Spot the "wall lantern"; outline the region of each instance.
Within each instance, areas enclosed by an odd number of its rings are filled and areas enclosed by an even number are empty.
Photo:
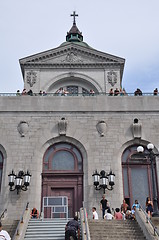
[[[103,192],[105,195],[105,189],[112,190],[113,190],[113,186],[115,185],[115,175],[110,169],[110,171],[107,175],[106,173],[103,169],[100,173],[100,174],[96,171],[98,170],[95,170],[92,176],[94,177],[94,185],[96,190],[99,190],[103,188]]]
[[[17,193],[18,195],[21,190],[26,191],[28,190],[28,187],[30,183],[31,174],[30,174],[28,170],[25,174],[23,171],[18,171],[20,172],[16,175],[12,169],[12,172],[8,175],[9,179],[9,183],[10,189],[8,190],[13,191],[17,190]]]

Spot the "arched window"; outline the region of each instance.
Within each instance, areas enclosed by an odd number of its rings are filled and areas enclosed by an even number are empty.
[[[2,153],[0,151],[0,190],[1,188],[2,179],[3,165],[4,159]]]
[[[148,157],[143,154],[137,152],[137,145],[136,145],[128,147],[123,153],[122,158],[123,183],[124,189],[124,197],[131,206],[134,202],[137,199],[143,207],[145,207],[146,197],[150,196],[151,198],[152,196],[152,184],[151,167],[151,163]],[[154,163],[153,167],[156,174],[156,164]],[[145,147],[144,153],[148,153],[148,151]],[[156,190],[157,188],[157,173],[156,175]]]
[[[44,159],[43,164],[44,168],[43,171],[75,171],[82,172],[82,157],[78,149],[73,145],[66,143],[58,143],[49,147],[44,156]]]
[[[74,95],[78,95],[78,86],[67,86],[67,91],[70,93],[68,94]]]

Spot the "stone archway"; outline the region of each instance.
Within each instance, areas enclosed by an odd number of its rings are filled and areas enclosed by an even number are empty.
[[[131,207],[132,205],[136,199],[140,202],[141,206],[145,208],[146,197],[150,196],[152,200],[153,195],[152,190],[152,177],[151,164],[148,157],[138,153],[137,150],[138,144],[134,144],[132,145],[131,145],[125,149],[122,155],[122,162],[123,182],[123,186],[124,198]],[[157,185],[157,179],[156,164],[155,161],[153,166],[156,176],[156,181],[155,185],[156,189],[158,189]],[[146,147],[143,152],[147,153]]]
[[[49,197],[66,196],[68,199],[68,217],[72,217],[82,206],[83,198],[83,160],[82,155],[79,149],[74,145],[67,142],[59,142],[50,146],[46,151],[44,155],[43,161],[42,184],[42,197]],[[50,218],[63,217],[62,213],[52,213],[51,209],[48,211],[44,211],[45,218]]]

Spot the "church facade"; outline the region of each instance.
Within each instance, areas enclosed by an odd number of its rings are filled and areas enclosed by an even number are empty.
[[[77,27],[74,14],[73,25],[66,37],[66,41],[56,48],[21,59],[20,63],[26,91],[32,90],[33,95],[0,96],[0,133],[1,137],[0,144],[0,208],[1,212],[7,207],[9,218],[18,218],[28,201],[31,207],[36,207],[40,212],[44,210],[45,201],[52,197],[68,197],[68,214],[71,218],[79,209],[84,204],[90,217],[93,205],[99,210],[100,201],[104,191],[102,185],[100,190],[95,189],[93,176],[94,170],[100,173],[103,169],[107,174],[112,170],[115,176],[113,189],[105,189],[105,194],[111,207],[120,207],[124,197],[131,206],[136,198],[144,205],[147,196],[158,198],[158,162],[155,158],[152,164],[149,157],[145,157],[148,151],[146,147],[149,142],[154,144],[153,152],[157,154],[159,143],[159,96],[132,96],[120,94],[116,96],[109,96],[109,89],[121,89],[125,59],[93,49],[88,44],[84,42],[82,34]],[[28,172],[32,176],[27,192],[25,187],[18,191],[10,191],[8,184],[8,175]],[[53,214],[53,210],[48,208],[45,214],[47,218],[55,217],[59,214]],[[137,146],[143,146],[145,155],[137,153]],[[15,186],[10,189],[14,190]]]

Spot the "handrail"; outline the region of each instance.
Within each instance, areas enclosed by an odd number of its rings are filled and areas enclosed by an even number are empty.
[[[83,240],[87,239],[85,240],[90,240],[90,233],[88,223],[87,214],[86,212],[86,208],[81,208],[80,211],[81,226],[82,230],[82,238]]]
[[[15,96],[19,97],[32,96],[37,96],[41,97],[46,96],[69,96],[67,97],[72,96],[84,96],[82,97],[89,96],[106,95],[106,96],[115,97],[117,97],[131,96],[138,97],[136,96],[133,94],[135,93],[119,93],[119,94],[115,96],[116,95],[112,95],[110,96],[110,94],[105,92],[91,93],[73,93],[63,94],[59,94],[55,92],[50,93],[49,91],[49,93],[41,94],[37,93],[33,93],[33,95],[25,94],[27,95],[22,95],[21,93],[17,95],[17,93],[0,93],[0,96],[5,97],[12,96],[17,97]],[[156,97],[159,96],[159,93],[158,95],[154,95],[151,91],[150,93],[146,92],[145,93],[141,93],[143,94],[139,96],[139,97],[146,96],[152,96]]]
[[[142,211],[144,214],[146,218],[146,223],[150,223],[151,227],[152,227],[154,232],[154,236],[156,236],[156,234],[159,238],[159,231],[155,225],[154,225],[146,212],[140,204],[139,203],[140,208],[139,206],[139,211]]]
[[[87,216],[86,209],[85,207],[84,209],[84,217],[85,221],[86,231],[87,240],[91,239],[90,238],[90,233],[89,229]]]
[[[1,213],[0,218],[0,220],[5,217],[4,216],[5,212],[7,212],[7,209],[6,209]]]
[[[29,203],[28,201],[24,209],[19,221],[16,229],[14,235],[12,239],[13,240],[15,239],[18,234],[19,236],[19,232],[20,224],[23,223],[23,219],[25,211],[28,210]]]

